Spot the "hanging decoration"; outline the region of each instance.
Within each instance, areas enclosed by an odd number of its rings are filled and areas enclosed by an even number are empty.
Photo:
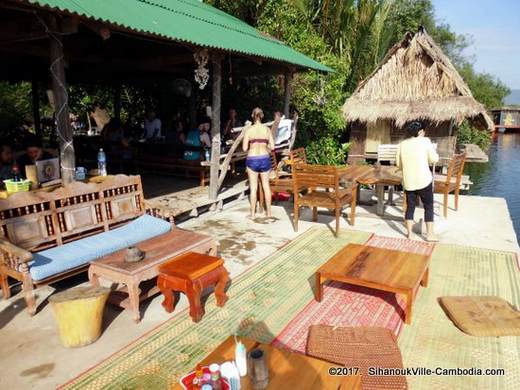
[[[194,58],[198,66],[194,72],[194,80],[199,84],[199,89],[203,90],[206,86],[209,80],[209,70],[207,66],[209,59],[209,55],[207,49],[201,49],[194,53]]]

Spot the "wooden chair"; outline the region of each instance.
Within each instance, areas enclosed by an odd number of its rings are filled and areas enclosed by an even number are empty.
[[[342,208],[349,203],[351,207],[350,222],[351,226],[355,224],[355,213],[357,198],[357,183],[353,182],[351,186],[346,188],[341,188],[339,183],[342,176],[346,169],[331,166],[319,165],[297,164],[293,166],[294,219],[294,229],[298,232],[299,208],[303,206],[311,207],[313,210],[313,221],[317,222],[317,207],[324,207],[335,211],[336,225],[335,233],[337,237],[339,230],[339,220]],[[307,188],[309,191],[303,194],[301,188]]]
[[[275,195],[275,199],[277,198],[277,194],[281,192],[293,193],[293,182],[292,175],[289,173],[281,170],[274,151],[272,151],[271,156],[271,164],[274,176],[270,181],[271,192]],[[305,149],[304,148],[300,148],[294,150],[289,153],[289,157],[286,163],[292,165],[295,164],[307,164]]]
[[[466,157],[466,153],[461,153],[463,154],[454,155],[448,167],[447,175],[435,175],[434,188],[435,192],[444,194],[443,205],[443,214],[445,218],[447,218],[448,206],[448,194],[454,191],[455,199],[455,210],[458,210],[458,201],[461,184],[462,175]]]
[[[307,164],[307,161],[305,148],[302,148],[304,147],[292,150],[289,154],[289,164]]]

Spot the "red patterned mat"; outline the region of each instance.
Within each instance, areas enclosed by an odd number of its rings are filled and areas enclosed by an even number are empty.
[[[285,348],[298,352],[305,353],[308,329],[311,325],[320,324],[345,327],[350,326],[376,326],[388,328],[398,336],[403,325],[404,309],[404,299],[394,294],[362,287],[352,286],[338,282],[333,282],[324,285],[323,289],[322,302],[310,301],[272,342],[274,346]],[[365,243],[372,246],[409,252],[430,255],[433,250],[434,245],[425,242],[396,238],[374,236]]]
[[[373,235],[366,243],[366,245],[388,249],[397,250],[405,252],[409,252],[419,254],[427,255],[431,255],[434,248],[434,244],[422,241],[412,240],[407,239],[403,238],[394,238],[390,237],[380,236]]]

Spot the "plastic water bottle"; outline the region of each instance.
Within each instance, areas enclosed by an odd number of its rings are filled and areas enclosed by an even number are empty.
[[[209,148],[205,148],[205,159],[206,161],[210,161],[210,153]]]
[[[235,354],[235,363],[238,370],[239,375],[242,377],[246,375],[247,373],[247,352],[245,347],[243,343],[235,340],[236,341]]]
[[[98,171],[100,176],[107,176],[107,175],[106,155],[102,148],[100,148],[97,157],[98,167]]]

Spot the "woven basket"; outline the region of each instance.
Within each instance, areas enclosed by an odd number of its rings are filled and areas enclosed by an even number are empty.
[[[5,184],[7,192],[10,193],[22,192],[26,192],[30,190],[31,181],[27,180],[14,181],[10,179],[2,181],[5,183]]]

